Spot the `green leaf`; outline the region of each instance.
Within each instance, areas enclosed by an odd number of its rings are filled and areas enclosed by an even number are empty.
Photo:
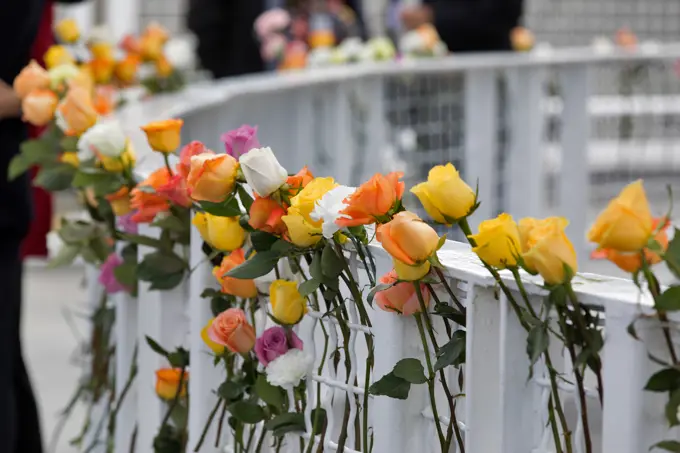
[[[285,403],[285,396],[282,389],[279,387],[271,385],[267,380],[265,374],[260,374],[257,379],[255,385],[255,392],[259,398],[263,400],[266,403],[274,407],[279,411],[283,410],[283,407]]]
[[[367,302],[372,306],[373,301],[375,297],[378,292],[383,291],[392,287],[395,283],[386,284],[382,283],[378,283],[374,288],[372,288],[368,294],[367,298]]]
[[[322,256],[321,252],[317,251],[314,255],[309,267],[311,277],[318,280],[323,281],[323,277],[321,261],[322,261]]]
[[[59,236],[65,243],[82,243],[96,236],[97,232],[97,228],[94,224],[82,221],[77,221],[73,222],[64,220],[62,226],[58,231]]]
[[[457,366],[462,364],[465,362],[466,342],[466,332],[463,330],[458,330],[454,332],[450,341],[441,347],[437,355],[437,360],[434,366],[434,370],[437,371],[446,367],[446,366],[453,365]]]
[[[342,273],[344,257],[339,257],[334,249],[331,242],[328,242],[322,253],[321,260],[321,271],[324,276],[331,279],[335,279]]]
[[[409,393],[411,384],[407,381],[395,375],[394,372],[390,372],[377,381],[372,384],[369,389],[369,393],[375,395],[381,395],[403,400],[407,400]]]
[[[664,450],[671,452],[680,452],[680,442],[673,440],[665,440],[660,442],[659,442],[651,447],[650,448],[649,450],[656,448]]]
[[[674,237],[670,242],[666,251],[664,255],[664,258],[669,269],[675,276],[676,278],[680,278],[680,229],[676,228],[674,230]]]
[[[221,291],[213,288],[207,288],[202,291],[202,292],[200,296],[202,298],[207,298],[218,297],[222,294]]]
[[[119,283],[124,286],[128,288],[133,288],[137,281],[137,265],[134,263],[124,263],[116,267],[113,271],[114,276]]]
[[[315,292],[319,287],[321,283],[319,280],[313,278],[304,282],[299,285],[298,290],[303,298]]]
[[[76,171],[74,167],[68,164],[57,164],[57,165],[46,167],[42,167],[39,172],[34,181],[35,185],[43,188],[49,191],[60,191],[70,188]]]
[[[680,310],[680,286],[671,286],[663,292],[657,300],[655,306],[656,309],[662,311],[673,311]]]
[[[25,141],[21,145],[21,155],[29,162],[33,164],[45,164],[56,163],[58,160],[58,153],[48,141],[39,139]]]
[[[51,259],[48,265],[49,268],[54,268],[71,264],[79,254],[81,250],[82,246],[77,244],[64,244],[59,251],[55,257]]]
[[[151,226],[155,226],[165,230],[177,233],[184,233],[189,231],[189,225],[181,220],[181,219],[173,215],[168,215],[163,217],[162,217],[152,223]]]
[[[679,389],[672,392],[670,396],[669,400],[665,407],[665,412],[666,418],[672,428],[674,426],[680,425],[680,420],[678,420],[678,409],[680,405],[680,389]]]
[[[680,388],[680,371],[675,368],[666,368],[652,375],[645,386],[645,390],[656,392],[662,392],[673,391]]]
[[[27,171],[32,165],[32,164],[26,157],[21,154],[17,154],[12,158],[8,167],[7,177],[10,182],[15,179]]]
[[[243,384],[233,381],[224,381],[219,387],[217,392],[220,397],[224,399],[229,403],[232,403],[242,398],[244,390]]]
[[[184,278],[185,264],[184,260],[172,252],[156,251],[145,256],[143,260],[139,263],[137,273],[139,280],[146,281],[151,283],[150,289],[166,290],[171,289],[179,285]]]
[[[254,403],[246,401],[239,401],[226,407],[234,417],[244,423],[251,424],[257,423],[265,419],[265,413],[262,407]]]
[[[275,236],[269,233],[262,231],[255,231],[251,233],[250,237],[253,247],[257,252],[270,251],[272,247],[279,239]]]
[[[265,428],[273,433],[274,437],[280,437],[287,433],[294,432],[301,432],[305,431],[305,422],[304,415],[300,413],[284,413],[275,417],[266,423]]]
[[[237,187],[236,185],[238,195],[247,213],[248,211],[249,214],[253,201],[253,199],[244,188],[241,184],[237,184]]]
[[[324,432],[324,428],[327,422],[327,414],[324,408],[319,407],[312,410],[310,416],[310,420],[312,427],[314,431],[314,435],[321,434],[319,433]],[[316,420],[316,426],[314,425]]]
[[[129,263],[137,263],[137,258],[138,248],[135,244],[132,243],[125,245],[121,251],[121,256],[124,262]]]
[[[154,248],[159,249],[163,248],[165,246],[161,240],[144,236],[142,235],[120,232],[119,231],[118,236],[123,240],[136,244]]]
[[[167,358],[171,366],[177,368],[185,368],[189,366],[190,360],[189,351],[179,346],[176,351],[168,354]]]
[[[79,137],[75,136],[64,136],[60,141],[60,148],[65,152],[73,152],[78,151],[78,146]]]
[[[225,217],[232,217],[239,216],[242,214],[237,197],[232,196],[223,202],[217,203],[202,201],[199,203],[200,207],[206,212],[216,216]]]
[[[450,320],[462,326],[466,326],[466,315],[458,310],[444,303],[440,303],[435,305],[435,309],[433,314]]]
[[[549,344],[549,335],[547,326],[543,324],[540,324],[533,327],[530,331],[527,338],[527,345],[526,349],[531,365],[535,364],[539,357],[548,350]]]
[[[269,251],[265,251],[256,254],[242,264],[234,268],[227,273],[226,276],[241,279],[252,279],[266,275],[273,270],[281,256],[277,252]]]
[[[398,361],[393,370],[393,374],[398,378],[400,378],[412,384],[421,384],[427,382],[427,379],[424,373],[424,369],[422,364],[418,359],[412,358],[408,358]]]
[[[166,358],[167,358],[169,354],[170,353],[166,350],[158,343],[150,337],[149,336],[145,336],[146,341],[149,346],[153,351],[162,356]]]

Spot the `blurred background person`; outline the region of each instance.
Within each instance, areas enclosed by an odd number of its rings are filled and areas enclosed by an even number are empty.
[[[27,138],[27,129],[20,117],[21,105],[11,86],[14,79],[29,61],[40,21],[44,11],[44,0],[0,0],[0,41],[4,44],[0,49],[0,273],[0,364],[0,453],[41,453],[42,446],[37,409],[31,385],[23,359],[20,338],[20,327],[22,292],[22,265],[20,255],[20,244],[28,230],[31,217],[31,208],[28,176],[24,175],[10,182],[7,178],[8,165],[13,156],[18,154],[21,142]]]
[[[512,50],[510,37],[512,29],[518,26],[522,13],[522,0],[424,0],[422,5],[409,6],[401,8],[400,18],[405,29],[411,30],[427,23],[433,23],[441,38],[447,45],[451,52],[498,51]]]

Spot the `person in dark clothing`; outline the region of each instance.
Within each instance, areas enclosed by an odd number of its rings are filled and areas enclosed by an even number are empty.
[[[401,21],[407,29],[413,29],[425,23],[433,23],[441,38],[452,52],[494,51],[511,50],[510,34],[512,29],[518,26],[522,11],[522,0],[424,0],[423,4],[402,9],[401,14]]]
[[[9,182],[7,176],[9,162],[19,151],[20,143],[27,138],[27,128],[20,118],[20,103],[10,86],[18,73],[28,62],[43,10],[43,0],[0,0],[0,69],[0,365],[0,450],[4,453],[41,453],[42,447],[37,409],[32,389],[22,356],[20,337],[20,322],[22,291],[22,266],[20,258],[20,244],[28,229],[31,217],[31,207],[28,174]]]

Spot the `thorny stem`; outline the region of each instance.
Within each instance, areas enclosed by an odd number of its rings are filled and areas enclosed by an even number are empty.
[[[656,305],[660,294],[657,280],[650,268],[645,256],[641,252],[642,269],[649,288],[650,293],[651,293]],[[674,365],[678,364],[678,359],[672,340],[670,330],[668,326],[669,321],[665,312],[657,310],[658,315],[662,325],[662,330],[673,364]]]
[[[436,304],[441,304],[441,302],[439,298],[431,284],[428,283],[426,286],[427,286],[429,292],[435,300]],[[444,317],[442,317],[445,325],[445,330],[446,328],[448,338],[451,339],[452,337],[452,332],[449,320]]]
[[[465,308],[459,300],[448,284],[442,270],[434,266],[435,271],[439,277],[442,283],[452,300],[463,314],[466,312]]]
[[[264,442],[265,437],[267,430],[266,430],[263,425],[261,433],[258,440],[257,445],[256,443],[255,453],[260,453],[262,446]]]
[[[218,398],[217,402],[211,412],[197,444],[194,448],[194,453],[198,453],[202,446],[202,445],[205,440],[207,433],[222,402],[222,398]]]

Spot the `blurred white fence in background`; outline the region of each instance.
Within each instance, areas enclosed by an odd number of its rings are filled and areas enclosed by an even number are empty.
[[[136,146],[140,173],[152,172],[160,163],[147,147],[139,125],[173,116],[184,118],[183,141],[198,140],[221,152],[220,134],[246,123],[259,125],[260,143],[272,147],[282,164],[293,173],[306,164],[317,175],[333,175],[343,184],[357,185],[377,171],[404,170],[408,184],[424,179],[429,166],[453,160],[470,183],[478,179],[481,206],[474,219],[480,221],[502,209],[518,217],[558,213],[571,219],[570,234],[582,259],[588,256],[583,236],[591,213],[609,192],[610,180],[617,189],[625,182],[644,175],[651,182],[680,184],[680,149],[676,146],[679,83],[673,70],[680,46],[675,44],[598,55],[591,49],[566,49],[550,53],[500,54],[333,68],[190,85],[184,92],[130,104],[116,114]],[[449,241],[441,258],[467,307],[467,361],[458,411],[468,453],[554,452],[546,432],[545,409],[548,394],[539,368],[529,384],[524,332],[504,300],[494,295],[493,282],[466,247]],[[196,233],[192,238],[191,267],[197,269],[182,288],[169,293],[140,290],[139,300],[120,300],[117,306],[117,368],[119,378],[129,368],[136,342],[139,346],[139,375],[129,401],[119,413],[116,453],[128,452],[133,419],[138,421],[137,451],[148,452],[161,414],[153,388],[154,370],[162,364],[143,341],[148,334],[170,349],[183,344],[191,350],[190,449],[194,445],[213,403],[220,376],[198,334],[211,315],[208,302],[199,297],[204,288],[215,284]],[[625,328],[649,303],[631,283],[603,277],[585,276],[575,285],[581,301],[603,311],[605,322],[604,376],[606,391],[603,411],[594,401],[592,428],[598,453],[640,453],[660,439],[679,438],[677,431],[667,432],[662,399],[641,391],[654,368],[643,345],[629,336]],[[424,389],[414,389],[407,402],[373,397],[369,414],[374,437],[374,452],[436,451],[434,428]],[[376,350],[374,381],[389,371],[400,358],[422,355],[413,320],[371,310]],[[322,395],[339,394],[326,411],[343,414],[344,393],[364,393],[364,385],[352,386],[325,371],[311,379],[322,383]],[[649,73],[646,83],[634,78],[630,85],[598,84],[603,71]],[[366,358],[362,334],[357,336],[355,365],[360,371]],[[379,275],[390,268],[386,254],[375,247]],[[302,339],[314,344],[312,326],[301,326]],[[574,407],[568,409],[578,445],[580,436]],[[528,279],[531,295],[538,301],[545,294]],[[317,314],[306,322],[336,329]],[[565,382],[563,390],[565,401],[573,401],[574,388]],[[326,451],[333,451],[336,440],[331,434],[325,440]],[[317,399],[313,386],[309,386],[308,403]],[[201,452],[217,453],[210,440]],[[296,442],[289,442],[286,451],[297,451]],[[348,443],[344,452],[355,452],[354,444]],[[658,339],[648,338],[651,348]]]

